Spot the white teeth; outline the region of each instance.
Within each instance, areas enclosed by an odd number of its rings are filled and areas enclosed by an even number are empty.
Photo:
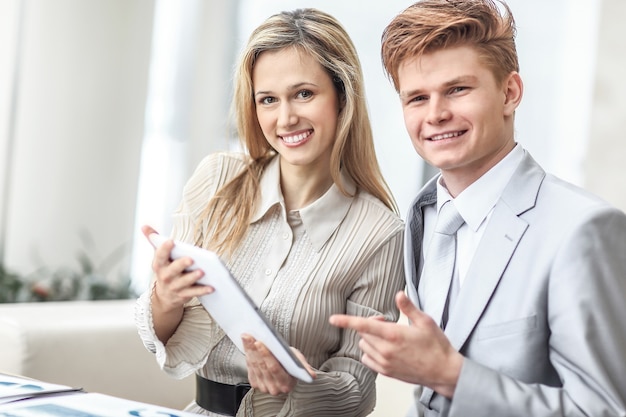
[[[307,132],[292,136],[282,136],[282,140],[287,143],[291,143],[291,144],[299,142],[303,140],[309,136],[311,132],[307,130]]]
[[[433,136],[430,139],[434,141],[436,141],[449,138],[460,136],[463,132],[464,131],[458,131],[460,132],[447,133],[439,135]]]

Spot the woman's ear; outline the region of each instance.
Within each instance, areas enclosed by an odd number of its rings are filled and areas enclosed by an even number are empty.
[[[339,113],[341,113],[345,107],[346,103],[346,97],[345,93],[343,93],[338,96],[339,101]]]
[[[519,105],[521,101],[523,94],[523,83],[519,73],[515,72],[511,72],[507,77],[504,82],[504,91],[505,95],[504,108],[504,115],[509,116],[513,115],[516,109]]]
[[[338,105],[339,113],[342,113],[341,112],[345,106],[346,102],[346,97],[345,86],[343,82],[339,76],[333,74],[332,78],[333,84],[337,92],[338,100]]]

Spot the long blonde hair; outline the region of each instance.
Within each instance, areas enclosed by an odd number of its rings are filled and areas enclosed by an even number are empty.
[[[354,181],[358,189],[365,190],[382,201],[386,206],[397,213],[397,207],[389,188],[383,178],[376,158],[372,132],[366,103],[361,65],[353,43],[342,25],[331,15],[315,9],[309,8],[274,14],[253,31],[241,56],[235,75],[234,108],[239,138],[249,155],[250,159],[244,171],[222,187],[210,201],[199,222],[196,237],[197,244],[210,248],[218,252],[231,254],[243,240],[259,198],[259,182],[264,169],[275,153],[264,136],[257,118],[253,94],[252,73],[257,59],[264,51],[274,51],[289,47],[294,47],[314,57],[328,72],[333,81],[342,105],[338,120],[336,136],[331,155],[331,177],[342,193],[349,195],[340,177],[341,169]],[[204,235],[202,228],[203,220],[207,219],[211,236]]]

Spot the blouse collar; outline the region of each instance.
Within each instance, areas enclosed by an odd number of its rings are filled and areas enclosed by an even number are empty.
[[[344,195],[334,183],[322,196],[307,206],[298,210],[307,234],[310,238],[315,249],[319,252],[326,242],[339,226],[348,212],[354,198]],[[279,203],[283,215],[286,219],[286,210],[284,200],[280,186],[280,173],[279,156],[275,156],[265,169],[260,180],[261,198],[259,205],[251,220],[251,224],[259,221],[273,207]],[[342,170],[341,179],[347,192],[353,196],[356,192],[356,185]]]

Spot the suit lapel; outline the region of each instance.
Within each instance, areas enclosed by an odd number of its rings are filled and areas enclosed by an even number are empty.
[[[526,151],[520,165],[505,188],[501,197],[495,207],[475,254],[445,330],[446,335],[455,349],[460,350],[477,324],[489,302],[528,226],[527,222],[518,216],[533,208],[545,173]],[[432,389],[424,387],[420,401],[428,407],[434,394]]]
[[[422,250],[422,241],[424,232],[423,215],[423,208],[428,205],[436,203],[436,185],[439,175],[435,175],[422,189],[412,204],[407,216],[404,239],[405,243],[404,258],[405,273],[407,284],[407,292],[411,300],[422,310],[422,303],[419,299],[418,294],[419,278],[421,274],[423,261]]]
[[[519,216],[534,207],[539,189],[545,173],[526,151],[520,165],[505,188],[501,197],[495,206],[470,266],[446,328],[446,333],[455,349],[460,350],[477,323],[490,300],[514,253],[517,246],[528,226],[527,222]]]
[[[474,328],[487,305],[501,278],[519,242],[527,228],[528,224],[522,220],[505,205],[499,203],[495,208],[481,241],[470,266],[464,283],[450,316],[446,330],[446,334],[455,349],[460,350],[469,335]]]
[[[496,287],[524,232],[527,228],[527,223],[521,220],[506,207],[499,204],[495,208],[484,235],[474,257],[445,329],[445,333],[454,348],[460,350],[470,334],[476,326]],[[431,408],[434,392],[431,388],[424,387],[420,401]],[[438,399],[445,402],[443,398]]]

